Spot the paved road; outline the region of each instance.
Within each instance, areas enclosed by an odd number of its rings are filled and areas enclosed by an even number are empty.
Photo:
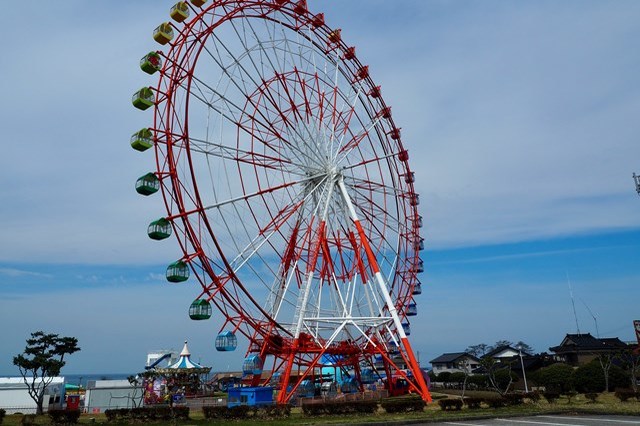
[[[587,415],[574,416],[558,415],[542,415],[540,416],[509,418],[500,418],[484,420],[456,421],[433,423],[429,423],[428,426],[441,425],[480,426],[539,426],[623,426],[640,425],[640,417],[626,416],[609,416]]]

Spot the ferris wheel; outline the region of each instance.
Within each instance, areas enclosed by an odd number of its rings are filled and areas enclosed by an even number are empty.
[[[135,190],[146,196],[161,191],[167,214],[149,224],[148,235],[157,241],[175,235],[183,254],[166,268],[168,282],[197,281],[199,292],[189,310],[192,320],[208,319],[216,308],[224,323],[215,341],[218,351],[235,350],[239,336],[249,341],[243,371],[255,385],[276,386],[281,404],[326,380],[320,371],[329,364],[339,372],[344,391],[355,390],[374,382],[384,382],[390,391],[397,392],[400,385],[430,401],[427,385],[409,342],[410,318],[418,313],[414,297],[422,292],[418,274],[422,272],[419,201],[400,132],[367,67],[360,62],[354,48],[343,41],[340,29],[329,29],[322,14],[309,11],[306,1],[274,0],[195,0],[178,2],[169,10],[172,20],[158,25],[152,37],[166,48],[143,56],[140,66],[144,72],[159,75],[156,85],[140,89],[133,97],[134,107],[154,110],[153,124],[133,134],[130,145],[141,152],[154,147],[157,168],[138,179]]]

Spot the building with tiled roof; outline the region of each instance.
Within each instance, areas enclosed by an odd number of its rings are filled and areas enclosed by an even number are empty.
[[[466,364],[470,370],[478,368],[479,364],[479,359],[473,355],[466,352],[458,352],[454,353],[446,353],[430,361],[432,368],[434,374],[439,374],[445,372],[455,373],[456,372],[463,372],[461,366]]]
[[[628,348],[628,345],[618,338],[597,338],[588,333],[581,334],[567,334],[560,345],[548,348],[554,353],[555,361],[564,362],[571,365],[582,365],[588,363],[600,355],[607,355],[615,353]]]

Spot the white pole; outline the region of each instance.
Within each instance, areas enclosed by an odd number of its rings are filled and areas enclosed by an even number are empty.
[[[527,382],[525,370],[524,366],[522,353],[521,350],[521,346],[518,346],[519,353],[524,382],[525,386],[525,392],[529,393]]]

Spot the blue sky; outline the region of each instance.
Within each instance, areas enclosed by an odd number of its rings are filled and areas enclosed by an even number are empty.
[[[345,0],[310,1],[310,10],[325,13],[328,26],[343,28],[343,38],[357,47],[359,60],[368,64],[399,124],[416,173],[427,248],[424,254],[423,294],[418,298],[419,320],[412,324],[412,341],[424,363],[442,353],[503,339],[527,342],[539,352],[559,343],[565,333],[577,331],[566,277],[571,281],[580,331],[596,334],[595,315],[600,336],[633,340],[632,320],[638,318],[636,302],[640,297],[640,199],[633,189],[632,172],[640,173],[640,50],[640,3],[633,1],[547,1]],[[171,2],[141,1],[127,5],[66,0],[58,2],[35,1],[19,5],[21,20],[3,13],[0,19],[5,48],[0,60],[0,125],[2,129],[0,243],[0,376],[18,373],[10,362],[31,332],[39,329],[78,337],[83,350],[69,358],[66,373],[134,372],[142,369],[148,350],[180,347],[187,338],[195,358],[221,370],[239,368],[238,355],[224,356],[212,349],[218,320],[204,324],[189,321],[185,314],[196,290],[188,285],[170,286],[162,277],[166,265],[179,256],[176,241],[152,242],[145,234],[147,224],[164,212],[160,198],[142,199],[132,189],[136,178],[147,171],[148,162],[128,147],[129,136],[149,119],[129,105],[132,92],[151,81],[136,67],[141,55],[156,47],[149,33],[166,18]]]

